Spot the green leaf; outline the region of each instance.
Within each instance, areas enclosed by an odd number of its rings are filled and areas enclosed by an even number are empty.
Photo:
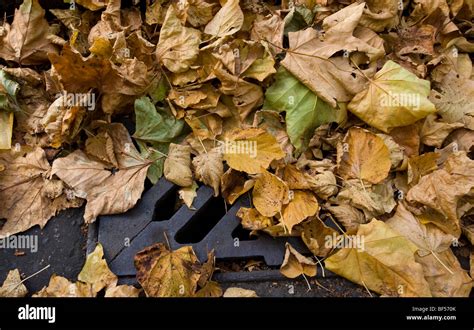
[[[135,133],[133,136],[135,139],[147,142],[170,143],[181,134],[184,126],[184,121],[178,120],[171,114],[166,112],[165,110],[157,109],[148,97],[141,97],[135,101],[136,129]]]
[[[136,140],[141,152],[142,156],[147,159],[153,161],[153,164],[148,168],[147,177],[154,185],[163,174],[164,159],[168,151],[169,144],[172,142],[178,142],[182,137],[185,124],[183,120],[178,120],[171,114],[162,109],[155,107],[148,97],[141,97],[135,101],[136,130],[133,136]]]
[[[281,112],[286,111],[286,116],[287,132],[293,145],[295,146],[297,152],[302,152],[307,149],[310,140],[314,133],[314,130],[321,125],[333,122],[340,123],[346,119],[347,115],[346,109],[344,104],[340,104],[338,109],[332,107],[319,98],[310,90],[281,66],[276,75],[276,81],[267,91],[265,95],[265,101],[263,109]]]
[[[303,6],[294,6],[286,16],[284,20],[285,24],[284,31],[284,35],[287,36],[289,32],[295,32],[303,29],[307,27],[312,24],[314,17],[314,13],[309,9]]]

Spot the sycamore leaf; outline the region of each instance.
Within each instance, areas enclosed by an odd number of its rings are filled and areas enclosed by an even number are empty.
[[[285,111],[286,117],[287,132],[293,145],[294,145],[297,151],[305,151],[316,128],[324,124],[334,122],[340,124],[346,119],[347,114],[344,106],[334,108],[319,98],[310,90],[286,70],[284,68],[280,68],[277,73],[275,83],[266,90],[265,98],[264,109],[275,110],[281,112]]]
[[[164,164],[164,175],[166,179],[182,187],[187,187],[192,185],[193,181],[193,176],[191,168],[191,147],[182,145],[171,143],[169,148],[169,152]]]
[[[360,225],[357,234],[362,243],[362,250],[356,247],[345,247],[325,260],[325,265],[327,269],[356,283],[380,294],[391,296],[426,297],[431,297],[430,288],[424,277],[422,266],[416,262],[414,254],[419,249],[407,239],[394,231],[382,221],[374,219],[369,223]]]
[[[185,187],[180,189],[179,192],[179,197],[186,205],[189,209],[195,209],[192,205],[192,204],[194,200],[196,196],[197,198],[197,193],[196,191],[198,187],[197,183],[193,181],[193,184],[189,187]]]
[[[379,183],[387,177],[391,167],[390,152],[382,139],[374,134],[359,128],[351,128],[344,139],[342,144],[342,148],[338,148],[338,172],[344,179],[352,178],[361,180],[365,180],[371,183]]]
[[[85,263],[81,271],[78,276],[78,280],[84,283],[91,285],[93,291],[96,293],[100,291],[105,287],[110,288],[115,287],[118,281],[117,276],[111,272],[104,257],[104,253],[102,245],[99,243],[91,254],[88,255]]]
[[[264,229],[273,225],[272,219],[268,217],[262,215],[256,210],[258,209],[241,207],[238,211],[236,215],[241,219],[241,223],[243,228],[249,230],[260,230]]]
[[[302,255],[296,250],[288,243],[285,244],[286,250],[285,255],[283,263],[280,268],[280,272],[285,276],[289,278],[295,278],[301,275],[305,275],[311,277],[316,276],[317,272],[317,267],[316,263],[312,260]]]
[[[69,201],[63,193],[62,183],[57,180],[51,181],[46,178],[51,169],[44,152],[41,148],[37,148],[33,151],[28,153],[24,157],[10,158],[7,153],[0,154],[0,162],[5,168],[0,174],[0,198],[3,204],[0,210],[0,218],[7,219],[7,221],[0,230],[0,238],[24,231],[36,225],[44,227],[50,218],[54,216],[58,211],[71,207],[80,207],[81,201],[74,199]],[[59,187],[57,189],[50,189],[50,185]]]
[[[8,272],[8,274],[3,284],[0,288],[0,297],[4,298],[9,297],[15,297],[19,298],[27,296],[28,291],[22,282],[19,270],[15,269]]]
[[[369,28],[377,32],[381,32],[387,28],[390,29],[398,25],[399,23],[399,18],[398,13],[400,9],[400,2],[397,0],[366,0],[367,8],[365,9],[360,21],[361,25]]]
[[[139,252],[135,257],[135,266],[137,269],[137,279],[148,297],[189,297],[195,294],[200,276],[198,267],[199,262],[190,246],[184,246],[175,251],[168,251],[163,244],[158,243]]]
[[[84,218],[87,223],[94,222],[98,215],[123,213],[133,207],[141,196],[144,189],[144,182],[150,162],[143,159],[135,148],[125,127],[121,124],[116,123],[108,125],[105,129],[112,139],[114,147],[114,151],[118,164],[118,170],[114,173],[108,170],[106,165],[90,158],[81,150],[77,150],[66,157],[55,159],[51,170],[70,187],[74,189],[76,195],[87,200]]]
[[[283,207],[282,216],[280,222],[284,224],[288,231],[291,232],[293,227],[294,226],[301,223],[309,217],[314,216],[319,210],[319,206],[316,198],[312,192],[304,191],[300,190],[296,190],[292,193],[293,197],[287,205]]]
[[[200,31],[192,28],[185,27],[178,18],[175,11],[174,6],[169,6],[163,25],[160,32],[160,38],[156,50],[156,55],[159,61],[165,65],[171,72],[179,73],[187,71],[192,63],[197,59],[199,51],[199,46],[201,39]]]
[[[276,140],[272,135],[261,129],[251,128],[247,129],[233,131],[226,136],[227,140],[224,145],[224,159],[231,168],[251,174],[260,173],[267,169],[272,161],[284,158],[285,154]]]
[[[202,298],[211,298],[211,297],[215,298],[220,297],[223,295],[222,289],[218,283],[213,281],[209,281],[206,285],[196,292],[195,297]]]
[[[197,156],[193,159],[192,163],[195,169],[196,179],[202,181],[204,184],[209,185],[214,188],[214,196],[219,196],[220,181],[221,177],[224,173],[224,168],[222,154],[220,148],[215,148],[207,152],[203,153]]]
[[[236,287],[231,287],[227,288],[223,295],[224,298],[249,298],[258,297],[255,291]]]
[[[415,202],[425,205],[439,213],[441,217],[433,217],[429,220],[449,234],[459,237],[461,231],[459,219],[462,214],[458,214],[458,201],[463,197],[468,196],[472,196],[474,184],[474,161],[468,158],[465,152],[458,152],[452,154],[446,161],[443,168],[421,177],[418,184],[409,190],[407,196],[407,200],[412,203]]]
[[[239,0],[227,0],[224,5],[206,26],[204,30],[204,33],[211,35],[214,37],[219,38],[233,34],[240,30],[244,22],[244,15],[239,5]]]
[[[3,39],[0,39],[0,58],[9,61],[14,61],[23,65],[37,65],[48,61],[47,53],[57,53],[57,49],[47,36],[51,35],[49,31],[50,27],[44,16],[45,12],[40,5],[38,0],[24,0],[23,4],[15,12],[13,22],[10,27],[6,22],[6,29],[8,33],[4,34]]]
[[[267,217],[272,217],[281,212],[283,204],[287,204],[288,200],[289,191],[286,183],[276,176],[264,170],[256,180],[253,191],[253,204],[260,214]]]
[[[395,127],[408,126],[429,115],[436,112],[436,108],[428,99],[430,92],[430,81],[419,79],[414,74],[392,61],[388,61],[369,83],[369,87],[355,96],[348,106],[348,110],[370,125],[387,133]]]

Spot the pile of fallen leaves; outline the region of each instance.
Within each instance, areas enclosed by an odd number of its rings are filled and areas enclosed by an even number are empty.
[[[51,9],[46,15],[37,0],[24,0],[11,21],[4,21],[0,29],[0,145],[0,219],[5,219],[0,237],[22,232],[36,225],[44,226],[60,210],[85,204],[85,223],[92,223],[101,215],[122,213],[134,207],[144,190],[146,180],[156,183],[161,176],[181,187],[180,196],[190,209],[199,184],[209,185],[231,205],[242,195],[250,192],[252,204],[238,211],[243,227],[254,235],[299,236],[313,256],[303,255],[288,244],[281,271],[286,277],[315,276],[318,264],[376,293],[387,296],[468,296],[472,288],[474,229],[474,163],[471,152],[474,142],[474,74],[472,68],[474,3],[470,0],[383,0],[379,1],[289,0],[277,5],[257,0],[148,0],[145,8],[122,8],[119,0],[75,0],[69,9]],[[136,257],[137,279],[148,296],[221,296],[219,285],[211,280],[214,267],[214,255],[201,264],[189,246],[171,252],[161,243],[141,251]],[[55,275],[38,296],[93,296],[105,289],[105,296],[137,296],[138,289],[117,285],[117,277],[107,268],[100,245],[87,261],[76,283]],[[0,295],[25,294],[16,270],[4,284],[15,289],[0,291]],[[471,274],[461,267],[452,247],[465,247],[471,257]]]

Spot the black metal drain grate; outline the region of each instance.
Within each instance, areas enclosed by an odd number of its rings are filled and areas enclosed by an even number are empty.
[[[95,226],[90,228],[88,251],[92,251],[97,241],[103,245],[106,258],[112,271],[120,277],[134,277],[136,273],[133,261],[135,254],[144,248],[158,242],[168,242],[172,250],[187,245],[192,246],[199,260],[205,261],[210,250],[214,249],[217,261],[233,261],[255,259],[263,259],[267,266],[271,268],[280,266],[283,260],[285,251],[285,242],[289,242],[300,251],[308,251],[299,238],[273,238],[267,235],[261,235],[257,237],[249,237],[249,232],[241,227],[239,218],[235,215],[241,206],[250,207],[250,201],[248,195],[243,196],[238,200],[226,211],[225,201],[220,197],[213,197],[213,190],[205,185],[199,188],[193,204],[194,210],[189,209],[184,205],[176,209],[178,187],[163,178],[155,185],[143,194],[142,198],[135,207],[124,214],[100,217]],[[267,277],[273,279],[278,276],[276,271],[270,271],[257,272],[239,272],[239,275],[229,273],[230,278],[250,279],[263,278]],[[225,280],[225,274],[219,274],[220,280]]]

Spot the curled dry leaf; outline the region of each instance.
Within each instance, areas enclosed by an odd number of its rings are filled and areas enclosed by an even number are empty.
[[[189,187],[185,187],[180,189],[179,192],[179,197],[186,205],[189,209],[195,209],[192,205],[193,201],[197,195],[196,189],[197,191],[198,187],[197,183],[193,181],[193,184]]]
[[[269,227],[273,225],[273,221],[270,217],[266,217],[260,214],[257,210],[253,208],[249,208],[241,207],[236,214],[241,220],[242,228],[253,231],[262,230]]]
[[[191,168],[191,147],[177,144],[171,143],[169,148],[169,152],[164,164],[164,174],[166,179],[180,186],[185,187],[191,186],[193,182],[193,176]]]
[[[52,173],[56,175],[75,191],[75,195],[86,199],[87,203],[84,218],[86,222],[91,223],[100,215],[122,213],[133,207],[141,196],[144,189],[144,182],[150,162],[142,158],[135,148],[125,127],[121,124],[111,124],[105,128],[113,142],[115,156],[119,165],[117,171],[113,173],[107,169],[107,164],[91,159],[82,150],[77,150],[66,157],[55,159],[52,168]]]
[[[214,197],[219,195],[220,182],[221,178],[224,173],[223,157],[220,148],[215,148],[207,152],[206,152],[197,156],[193,159],[192,163],[195,169],[196,179],[201,181],[205,184],[213,187],[214,191]]]
[[[280,272],[285,276],[289,278],[295,278],[301,275],[306,276],[312,277],[316,276],[317,272],[317,267],[316,263],[312,260],[302,255],[296,250],[288,243],[285,244],[286,250],[284,259],[283,263],[280,268]]]

